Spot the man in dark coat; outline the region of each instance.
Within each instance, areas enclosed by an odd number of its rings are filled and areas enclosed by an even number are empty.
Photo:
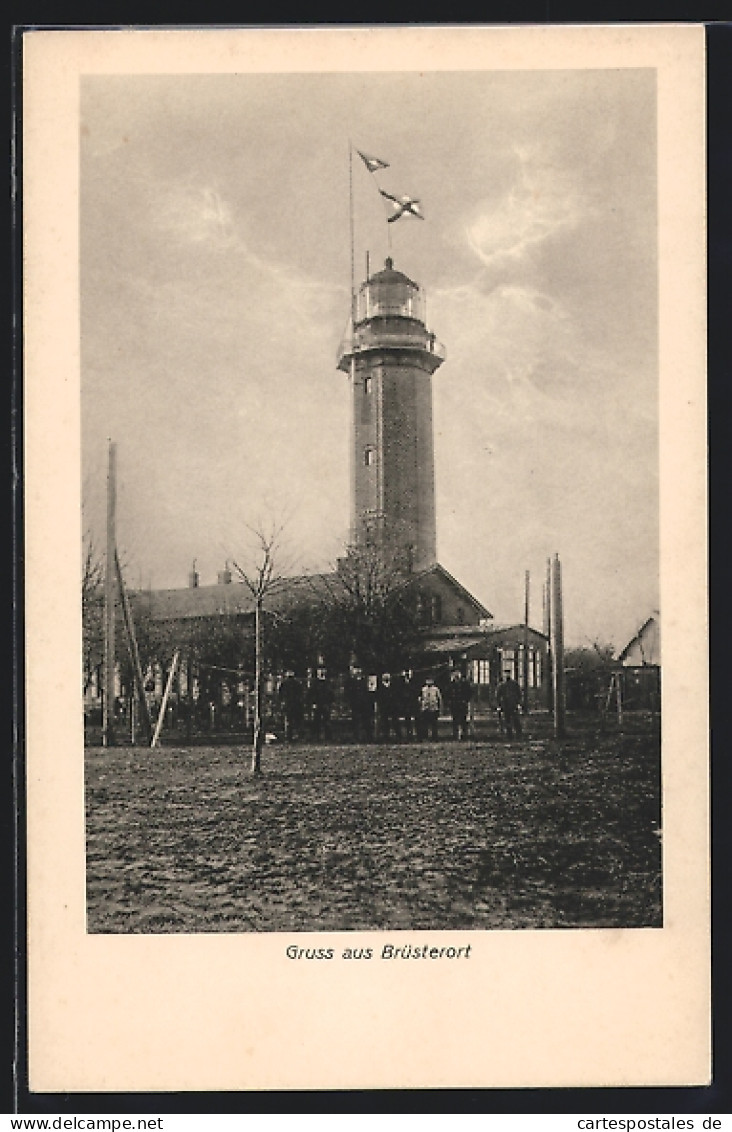
[[[350,711],[352,728],[352,736],[355,742],[371,740],[373,723],[371,702],[366,681],[360,668],[353,666],[346,683],[345,692]]]
[[[311,713],[311,723],[312,737],[317,740],[328,739],[330,735],[331,714],[333,698],[331,686],[324,668],[318,668],[315,679],[311,683],[309,696]]]
[[[467,721],[468,709],[471,696],[471,688],[469,682],[464,679],[459,669],[455,669],[452,674],[449,689],[449,698],[452,721],[453,738],[461,740],[467,738]]]
[[[380,679],[377,690],[377,710],[379,723],[380,739],[388,741],[393,731],[395,739],[401,740],[401,724],[399,715],[396,689],[390,673],[383,673]]]
[[[517,682],[511,677],[507,675],[499,686],[497,693],[497,703],[505,725],[507,738],[512,739],[515,731],[516,736],[520,738],[522,731],[519,710],[521,702],[521,691]]]
[[[406,670],[401,673],[401,678],[398,684],[398,710],[400,718],[404,723],[404,728],[407,739],[420,738],[419,710],[420,688],[411,671]]]
[[[279,697],[284,723],[285,740],[292,741],[299,736],[303,719],[303,697],[302,688],[293,671],[287,671],[280,685]]]

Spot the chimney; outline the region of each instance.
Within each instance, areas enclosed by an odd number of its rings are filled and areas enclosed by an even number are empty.
[[[199,584],[199,575],[196,569],[196,560],[193,560],[191,571],[188,576],[188,588],[197,588]]]
[[[227,585],[232,583],[232,575],[227,563],[224,570],[218,572],[218,585]]]

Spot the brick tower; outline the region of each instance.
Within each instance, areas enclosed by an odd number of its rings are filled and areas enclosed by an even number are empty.
[[[431,377],[445,358],[445,351],[425,325],[423,299],[418,285],[394,267],[389,257],[383,269],[366,279],[355,298],[351,333],[339,350],[338,368],[351,375],[352,421],[351,517],[352,539],[356,544],[372,538],[390,551],[406,555],[415,571],[430,567],[436,563],[436,531]]]

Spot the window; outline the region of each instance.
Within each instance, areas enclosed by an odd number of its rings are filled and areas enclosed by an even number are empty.
[[[472,661],[472,678],[474,683],[478,685],[488,685],[490,682],[490,663],[488,659],[478,659]]]
[[[457,607],[457,622],[461,625],[465,623],[465,612],[463,607]]]
[[[507,677],[516,678],[515,649],[500,649],[501,661],[501,673],[502,677]]]
[[[369,395],[372,390],[372,376],[367,374],[364,378],[364,394]]]
[[[440,624],[442,617],[442,609],[441,596],[437,594],[433,594],[431,598],[431,624]]]
[[[375,450],[372,446],[367,446],[364,451],[364,462],[365,466],[369,467],[374,465],[375,461]]]

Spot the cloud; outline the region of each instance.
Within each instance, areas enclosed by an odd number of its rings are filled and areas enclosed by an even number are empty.
[[[501,282],[516,281],[524,277],[530,269],[532,256],[546,240],[574,229],[586,215],[587,207],[583,202],[576,179],[571,170],[545,162],[539,155],[522,148],[517,153],[516,177],[500,199],[482,199],[466,226],[465,233],[468,244],[483,265],[482,285],[487,291]]]
[[[413,76],[157,77],[94,80],[86,95],[83,158],[83,350],[85,467],[100,449],[99,516],[104,524],[104,437],[119,440],[121,535],[158,584],[180,584],[193,555],[210,581],[223,560],[222,533],[233,532],[236,506],[249,515],[273,490],[296,504],[296,544],[322,564],[348,522],[348,381],[334,368],[337,343],[348,317],[348,185],[345,141],[352,129],[419,187],[429,222],[388,231],[365,170],[363,209],[357,199],[356,251],[369,247],[375,263],[391,234],[400,266],[429,290],[430,321],[449,353],[434,382],[439,540],[447,565],[500,616],[520,616],[525,567],[540,577],[545,553],[561,551],[567,575],[568,634],[615,622],[615,606],[646,601],[643,578],[654,582],[656,407],[654,76],[576,70],[560,73]]]
[[[216,247],[229,247],[238,241],[231,208],[214,186],[206,185],[175,185],[161,191],[154,201],[153,221],[166,237],[173,237],[181,243],[212,244]]]

